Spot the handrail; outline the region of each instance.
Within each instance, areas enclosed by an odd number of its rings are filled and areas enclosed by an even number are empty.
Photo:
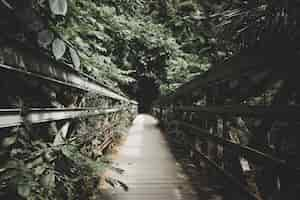
[[[209,165],[213,167],[221,174],[226,178],[226,180],[235,185],[245,196],[248,200],[259,200],[260,198],[258,197],[244,185],[236,178],[235,179],[234,175],[222,167],[217,164],[217,163],[210,159],[204,154],[198,150],[196,149],[193,150],[196,151],[195,156],[199,156],[206,161]],[[175,120],[169,123],[183,124],[187,124],[188,123],[180,122]],[[205,136],[209,137],[207,134],[210,136],[214,136],[210,134],[209,133],[205,133]],[[188,144],[192,147],[190,148],[195,148],[191,145],[193,144]],[[193,135],[200,136],[196,134],[195,134]],[[199,131],[198,129],[197,127],[197,131]],[[195,127],[193,126],[192,126],[193,128]],[[189,128],[191,128],[190,126]],[[217,137],[216,135],[215,137]]]
[[[236,187],[237,186],[240,191],[247,195],[248,196],[246,196],[248,200],[260,200],[260,198],[259,198],[254,194],[246,187],[239,181],[229,172],[221,167],[215,162],[210,159],[202,153],[198,151],[197,150],[197,154],[198,154],[208,163],[216,169],[220,173],[229,180],[229,182],[233,183]]]
[[[197,136],[206,138],[214,141],[229,148],[234,152],[238,154],[240,154],[248,158],[257,160],[258,159],[261,161],[266,162],[270,162],[284,168],[296,171],[299,171],[300,169],[294,167],[289,165],[285,160],[281,159],[267,153],[262,152],[247,146],[243,146],[239,144],[232,142],[231,141],[215,135],[213,135],[207,130],[192,125],[185,122],[178,121],[174,120],[175,123],[181,125],[197,132],[201,135],[193,133],[192,134]]]
[[[54,83],[68,87],[75,88],[87,92],[94,92],[99,93],[104,96],[114,99],[122,101],[134,103],[134,102],[125,97],[124,97],[101,86],[97,83],[89,80],[85,78],[77,72],[73,70],[69,70],[66,68],[61,68],[50,66],[49,65],[49,69],[38,69],[36,68],[32,69],[18,68],[8,65],[0,64],[0,71],[9,73],[20,74],[31,79],[36,79],[48,82]]]
[[[223,116],[229,115],[238,116],[243,116],[259,118],[263,118],[267,117],[269,119],[293,120],[298,120],[300,117],[300,106],[296,105],[281,105],[261,106],[239,105],[228,105],[223,106],[182,106],[176,107],[173,109],[186,112],[207,113]]]
[[[24,123],[37,124],[46,122],[77,118],[94,116],[107,114],[119,112],[128,108],[129,107],[118,107],[116,108],[109,108],[111,109],[103,108],[47,108],[31,108],[25,111],[27,112],[23,114],[21,109],[0,109],[0,128],[5,128],[23,125]]]

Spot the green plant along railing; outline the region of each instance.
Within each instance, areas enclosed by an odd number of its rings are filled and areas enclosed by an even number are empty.
[[[71,40],[64,32],[66,28],[63,19],[77,18],[85,24],[95,24],[91,22],[87,22],[81,19],[88,17],[94,19],[90,15],[83,17],[83,12],[78,16],[74,7],[68,9],[67,4],[78,5],[77,11],[81,10],[81,3],[85,4],[87,9],[90,9],[89,2],[50,1],[15,1],[5,0],[0,2],[0,8],[2,15],[0,37],[1,42],[0,59],[1,91],[4,97],[0,104],[0,160],[0,199],[88,199],[95,190],[99,174],[107,165],[102,156],[103,151],[115,138],[119,137],[129,123],[131,117],[136,108],[136,103],[130,100],[117,89],[115,82],[109,79],[115,76],[125,82],[130,79],[117,70],[115,65],[107,59],[101,63],[99,57],[104,58],[102,50],[100,55],[95,49],[91,54],[87,43],[81,39],[82,34],[74,27]],[[99,49],[100,45],[93,40],[87,40]],[[85,31],[94,32],[85,28],[83,35],[87,35]],[[98,30],[94,25],[89,27]],[[98,10],[95,5],[93,11]],[[13,84],[13,88],[9,87]]]
[[[2,183],[0,189],[0,196],[12,198],[16,195],[14,191],[10,191],[10,188],[16,188],[18,196],[27,199],[35,198],[39,199],[68,198],[77,199],[80,197],[91,196],[86,192],[95,192],[93,183],[93,179],[99,179],[99,172],[109,165],[101,161],[101,156],[104,149],[118,136],[117,131],[121,124],[129,117],[127,107],[122,108],[108,109],[93,108],[67,109],[29,109],[27,113],[22,113],[20,109],[1,109],[1,119],[7,119],[5,124],[2,120],[0,143],[1,150],[0,155],[3,160],[1,164],[0,179]],[[40,138],[49,137],[49,132],[43,133],[39,129],[27,130],[36,127],[47,127],[50,121],[60,120],[61,128],[58,133],[54,136],[55,139],[46,143]],[[85,117],[90,117],[85,119],[86,123],[80,123],[80,127],[75,129],[76,134],[67,131],[71,124],[65,120]],[[17,126],[12,129],[7,129],[8,126]],[[40,133],[38,139],[32,136]],[[83,186],[80,188],[75,188],[78,184]],[[44,124],[37,126],[42,121]],[[70,193],[65,193],[67,189]],[[110,123],[103,123],[105,121]]]

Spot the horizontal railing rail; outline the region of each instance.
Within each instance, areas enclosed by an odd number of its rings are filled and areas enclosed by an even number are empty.
[[[94,92],[110,98],[122,101],[130,102],[134,103],[134,102],[125,97],[113,92],[106,88],[100,85],[96,82],[87,78],[83,75],[76,71],[66,68],[62,68],[51,66],[46,70],[44,69],[38,69],[36,68],[32,69],[18,68],[4,64],[0,64],[0,72],[12,73],[22,75],[30,79],[44,81],[61,85],[81,90],[87,92]]]
[[[278,119],[283,120],[294,120],[296,121],[300,119],[300,106],[298,105],[282,105],[260,106],[238,105],[230,105],[226,106],[181,106],[173,108],[176,110],[187,112],[206,113],[223,116],[242,116],[258,118]]]
[[[173,121],[178,125],[189,129],[193,135],[207,139],[211,140],[228,148],[233,152],[237,154],[243,155],[246,158],[258,161],[258,160],[262,162],[270,162],[279,166],[290,169],[296,170],[299,172],[300,169],[296,169],[295,167],[291,166],[289,166],[287,162],[284,160],[276,157],[267,153],[262,152],[253,148],[247,146],[243,146],[239,144],[223,138],[212,134],[207,130],[198,127],[187,123],[185,122],[177,121]]]
[[[85,117],[95,116],[100,115],[115,113],[128,109],[128,106],[122,106],[124,107],[110,108],[65,108],[59,109],[61,108],[36,108],[26,109],[25,113],[23,113],[22,109],[0,109],[0,128],[5,128],[23,125],[24,123],[37,124],[47,122],[63,120],[70,119]]]
[[[257,196],[245,186],[232,174],[228,171],[221,167],[215,162],[210,159],[204,154],[198,151],[197,150],[197,154],[203,159],[211,166],[218,171],[218,172],[222,174],[222,176],[226,178],[226,180],[235,186],[246,196],[248,200],[259,200],[261,199]]]
[[[257,161],[258,160],[262,162],[267,162],[276,165],[282,169],[288,170],[292,170],[299,173],[299,169],[288,165],[288,163],[284,160],[277,158],[272,155],[265,153],[249,147],[240,145],[241,144],[234,143],[221,137],[213,135],[207,130],[198,127],[184,122],[174,120],[170,124],[176,124],[180,129],[189,130],[185,132],[186,135],[191,134],[196,137],[200,139],[207,139],[212,141],[220,145],[223,145],[223,147],[230,150],[230,152],[244,157],[250,160],[252,159]],[[230,172],[225,168],[221,166],[202,152],[195,148],[194,143],[189,143],[190,148],[195,152],[195,157],[205,161],[210,166],[217,170],[227,181],[231,183],[236,187],[244,194],[247,199],[252,200],[256,200],[261,199],[244,184]]]

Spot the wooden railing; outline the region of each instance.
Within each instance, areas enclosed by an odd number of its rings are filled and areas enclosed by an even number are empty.
[[[283,70],[282,66],[277,66],[284,61],[275,62],[266,57],[252,55],[248,56],[236,56],[214,67],[206,73],[201,75],[181,86],[174,92],[157,100],[153,110],[155,114],[167,128],[166,132],[173,133],[172,138],[183,141],[182,145],[187,147],[192,153],[195,163],[204,162],[208,167],[213,168],[230,183],[223,186],[230,192],[228,199],[299,199],[300,177],[299,147],[300,143],[300,138],[297,133],[300,129],[299,123],[300,117],[300,106],[296,94],[298,95],[297,77],[287,71]],[[238,197],[233,194],[238,192],[243,195]],[[174,134],[179,130],[181,134]],[[257,96],[261,100],[256,100]]]

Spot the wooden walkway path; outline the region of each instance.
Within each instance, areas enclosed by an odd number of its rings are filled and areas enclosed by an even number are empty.
[[[129,189],[127,192],[121,189],[107,190],[101,199],[112,200],[199,200],[197,192],[193,188],[189,179],[183,172],[182,168],[176,161],[170,151],[167,142],[160,131],[156,126],[157,121],[149,115],[139,115],[134,121],[127,138],[123,145],[121,147],[114,161],[115,166],[125,170],[123,174],[112,173],[111,176],[120,180],[128,185]]]

